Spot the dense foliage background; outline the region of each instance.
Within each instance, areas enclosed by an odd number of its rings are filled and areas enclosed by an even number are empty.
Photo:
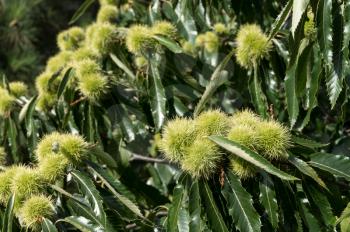
[[[0,58],[3,75],[0,92],[0,140],[1,144],[0,211],[2,231],[170,231],[350,231],[350,184],[348,87],[349,81],[350,2],[345,0],[233,1],[229,0],[213,1],[201,0],[141,1],[87,0],[83,2],[4,0],[0,2]],[[185,171],[181,164],[169,161],[159,147],[170,122],[178,117],[196,118],[211,109],[219,109],[229,115],[234,115],[242,109],[249,109],[265,120],[276,120],[290,130],[292,146],[285,150],[287,159],[272,161],[245,144],[227,139],[225,133],[207,133],[202,139],[219,149],[224,161],[206,178]],[[251,178],[242,178],[226,163],[231,157],[238,157],[258,169]],[[48,196],[54,207],[54,213],[36,203],[26,211],[24,206],[30,197],[38,194]],[[47,180],[42,175],[45,154],[56,154],[67,163],[56,162],[49,166],[52,178]],[[239,31],[247,24],[255,24],[251,39],[243,43],[248,48],[240,53]],[[28,178],[5,174],[19,165],[26,165]],[[35,85],[29,86],[30,92],[13,84],[14,80],[27,80],[35,77]],[[80,135],[84,142],[67,146],[68,134]],[[67,28],[68,24],[74,28],[59,34],[57,43],[51,38],[57,31]],[[170,22],[176,29],[158,27],[159,21]],[[41,139],[56,131],[51,141]],[[205,162],[207,157],[198,152],[198,159]],[[193,162],[195,170],[201,168],[201,162]],[[26,224],[26,219],[34,215],[32,224]]]

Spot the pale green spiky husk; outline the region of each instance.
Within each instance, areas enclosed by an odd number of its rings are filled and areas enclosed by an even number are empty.
[[[9,88],[11,92],[12,95],[18,98],[18,97],[26,95],[28,92],[28,87],[24,82],[18,81],[14,81],[16,82],[10,82],[9,84]]]
[[[57,42],[58,46],[61,51],[73,51],[81,47],[85,39],[85,33],[83,29],[75,26],[76,27],[72,27],[58,34],[57,38]]]
[[[69,163],[69,161],[65,156],[61,154],[52,153],[50,154],[45,156],[45,158],[40,161],[38,165],[38,170],[39,174],[42,178],[44,180],[49,183],[54,183],[57,179],[62,178],[63,178],[67,167]]]
[[[226,24],[220,23],[216,23],[213,27],[215,32],[221,34],[225,34],[229,32],[229,29],[224,25]]]
[[[237,62],[243,67],[248,69],[253,67],[255,62],[257,65],[262,58],[267,57],[272,45],[267,36],[264,34],[259,26],[255,24],[246,24],[241,27],[237,35],[236,41],[237,45],[236,54]]]
[[[4,116],[10,112],[15,103],[15,97],[14,97],[5,89],[1,87],[0,88],[0,116]]]
[[[230,155],[230,168],[232,172],[236,174],[239,178],[244,179],[246,179],[254,177],[256,174],[256,167],[251,164],[243,159],[239,157]]]
[[[78,88],[82,94],[83,95],[91,101],[98,101],[108,90],[109,86],[107,77],[104,76],[98,73],[92,73],[94,74],[85,75],[84,78],[80,79],[78,84]]]
[[[177,118],[168,122],[163,130],[162,137],[160,144],[160,148],[168,159],[174,162],[179,162],[183,158],[186,148],[192,144],[196,136],[196,133],[193,121],[189,119],[183,118]]]
[[[118,15],[118,11],[119,12],[117,7],[112,5],[104,5],[103,7],[102,5],[97,15],[97,21],[98,23],[111,22],[111,23],[115,21]]]
[[[152,49],[156,46],[156,42],[154,38],[153,39],[153,34],[150,28],[146,26],[140,25],[135,25],[131,27],[128,30],[126,38],[126,45],[128,49],[131,53],[138,55],[147,50],[148,49]]]
[[[195,125],[196,129],[200,135],[204,136],[215,135],[226,135],[230,127],[230,123],[229,119],[226,114],[222,112],[219,110],[210,110],[200,114],[196,119],[195,117]]]
[[[165,36],[173,39],[176,38],[177,32],[177,30],[175,26],[169,22],[165,21],[158,21],[154,23],[151,29],[151,32],[154,34]]]
[[[198,138],[193,144],[186,149],[186,154],[181,162],[182,169],[189,173],[194,177],[200,178],[201,177],[207,179],[217,171],[219,167],[220,162],[222,161],[223,157],[218,147],[213,143],[207,139],[203,138]]]
[[[90,47],[93,51],[99,54],[104,55],[109,54],[113,49],[115,45],[114,43],[115,43],[117,28],[113,25],[109,23],[105,22],[106,23],[99,23],[95,24],[95,28],[92,28],[88,35],[87,36],[87,43],[86,45]]]
[[[55,211],[54,206],[52,201],[49,197],[42,195],[33,195],[23,203],[22,207],[18,210],[18,215],[21,221],[26,227],[30,228],[34,231],[39,231],[41,228],[41,223],[44,217],[45,218],[51,218],[55,213]]]
[[[8,201],[11,194],[11,184],[14,177],[16,173],[22,172],[27,167],[14,165],[1,172],[0,173],[0,204],[5,205],[6,205]]]

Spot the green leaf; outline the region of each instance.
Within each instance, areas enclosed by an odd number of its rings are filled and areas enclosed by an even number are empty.
[[[242,186],[239,178],[230,172],[225,175],[225,182],[224,187],[221,191],[226,200],[229,213],[232,217],[236,227],[238,231],[245,232],[256,232],[260,231],[261,226],[260,217],[256,211],[253,206],[253,201],[251,196]]]
[[[200,189],[204,205],[205,211],[206,209],[207,218],[211,226],[212,231],[217,232],[228,232],[228,229],[217,206],[215,202],[214,197],[210,188],[207,182],[201,180],[200,185]]]
[[[301,209],[301,216],[304,222],[308,228],[308,231],[313,232],[318,232],[322,231],[318,221],[316,217],[311,213],[310,209],[309,200],[306,198],[301,198],[300,197],[299,202]]]
[[[190,190],[189,197],[189,201],[188,205],[190,216],[190,231],[193,232],[202,231],[201,226],[201,200],[200,196],[199,185],[198,180],[194,180],[196,181],[193,181]]]
[[[33,112],[35,104],[35,102],[37,98],[37,96],[35,96],[31,98],[22,108],[19,114],[19,123],[24,122],[22,121],[29,116],[26,115],[30,114],[29,115]]]
[[[58,220],[57,222],[64,222],[68,223],[72,225],[76,228],[83,232],[104,232],[105,230],[99,226],[94,224],[89,220],[83,217],[79,216],[71,216],[63,219]]]
[[[262,173],[263,179],[259,182],[259,186],[260,192],[259,199],[261,203],[264,207],[267,214],[270,222],[273,228],[277,230],[279,220],[278,203],[277,204],[276,194],[274,188],[274,184],[272,180],[266,173]]]
[[[113,62],[121,69],[133,80],[137,79],[136,78],[136,77],[132,71],[119,59],[116,55],[111,53],[110,56]]]
[[[319,168],[332,174],[338,176],[343,177],[349,181],[350,181],[350,158],[346,156],[326,153],[313,153],[315,154],[311,155],[311,160],[308,162],[313,166]]]
[[[292,142],[299,145],[313,149],[315,148],[319,148],[324,147],[330,145],[328,144],[320,143],[312,140],[296,136],[293,135],[292,138]]]
[[[194,111],[194,117],[198,116],[200,112],[201,112],[207,102],[212,96],[216,89],[224,83],[226,75],[223,75],[223,72],[227,64],[233,55],[234,54],[234,50],[232,50],[223,60],[216,68],[211,77],[209,83],[206,87],[205,91],[203,94]]]
[[[296,30],[302,17],[302,16],[307,8],[307,6],[310,0],[294,0],[293,3],[292,23],[291,27],[291,31],[294,37],[294,35]]]
[[[157,62],[155,59],[151,59],[150,62],[151,70],[152,74],[152,78],[151,97],[152,95],[151,103],[152,113],[155,123],[157,129],[160,130],[164,122],[166,113],[166,97],[164,88],[162,84]]]
[[[57,228],[54,225],[49,219],[45,218],[42,221],[41,225],[42,227],[42,232],[58,232]]]
[[[326,189],[327,189],[326,185],[325,184],[321,178],[320,178],[315,170],[304,161],[298,158],[291,154],[289,154],[288,161],[292,164],[300,171],[304,174],[310,177],[314,180],[321,186]]]
[[[178,231],[178,222],[180,211],[182,206],[182,202],[184,197],[184,191],[185,191],[182,185],[178,185],[174,188],[172,204],[171,205],[168,212],[167,223],[167,231],[174,232]]]
[[[90,166],[89,165],[89,170],[93,172],[93,174],[97,176],[115,197],[132,212],[138,216],[142,218],[144,218],[138,206],[134,203],[126,196],[120,194],[117,190],[121,188],[121,185],[117,183],[119,182],[113,181],[112,177],[106,172],[101,169],[96,170],[96,169]]]
[[[13,220],[14,212],[15,196],[13,193],[9,199],[6,207],[5,212],[2,219],[2,232],[10,232],[14,231],[12,229],[14,221]]]
[[[179,213],[178,217],[178,221],[177,225],[178,229],[179,232],[189,232],[190,230],[189,226],[190,220],[190,218],[189,213],[187,209],[183,207],[181,207]]]
[[[91,179],[82,173],[78,171],[72,171],[71,174],[76,182],[78,183],[81,189],[82,193],[83,193],[90,204],[92,208],[92,209],[96,216],[100,221],[103,226],[106,227],[107,221],[105,212],[103,206],[102,202],[103,202],[102,198],[100,195]]]
[[[278,32],[281,28],[283,24],[286,20],[291,10],[293,4],[293,0],[289,0],[280,13],[274,22],[271,27],[271,31],[269,35],[269,40],[271,40]]]
[[[224,137],[220,136],[209,136],[208,138],[226,150],[236,155],[254,165],[260,168],[273,175],[277,176],[282,179],[289,180],[297,180],[299,179],[282,171],[275,167],[266,159],[260,155],[241,145]]]
[[[253,102],[257,111],[261,117],[266,118],[267,118],[267,102],[266,97],[261,87],[261,83],[258,76],[258,67],[256,63],[254,65],[254,75],[253,80],[249,85],[250,92],[252,99]]]
[[[349,219],[350,215],[350,201],[342,212],[340,217],[336,220],[336,225],[347,219]]]
[[[85,1],[74,14],[71,19],[69,23],[70,24],[72,24],[76,22],[85,12],[95,1],[96,0],[85,0]]]
[[[166,47],[171,51],[175,53],[182,53],[183,51],[181,47],[174,41],[164,36],[158,35],[154,35],[153,38],[157,40],[160,44]]]
[[[348,218],[344,219],[342,222],[341,220],[340,226],[341,230],[339,231],[344,232],[350,232],[350,218]]]
[[[65,88],[69,80],[73,74],[74,73],[72,68],[68,68],[65,73],[59,85],[57,93],[57,99],[59,99],[64,91]]]

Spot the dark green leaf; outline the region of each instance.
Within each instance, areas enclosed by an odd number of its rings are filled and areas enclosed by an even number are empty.
[[[265,212],[268,214],[269,220],[271,224],[274,229],[277,229],[278,224],[279,220],[278,204],[277,203],[276,194],[274,188],[274,184],[271,178],[265,173],[263,173],[263,178],[259,183],[260,194],[259,197],[261,203],[264,207],[265,208]]]
[[[96,0],[85,0],[85,1],[74,14],[71,19],[69,23],[70,24],[72,24],[76,22],[85,12],[95,1]]]
[[[271,31],[269,35],[269,40],[271,40],[281,28],[286,20],[291,10],[293,4],[293,0],[289,0],[286,5],[282,10],[276,19],[271,28]]]
[[[79,216],[71,216],[63,219],[58,220],[57,222],[64,222],[68,223],[72,225],[76,228],[83,232],[105,232],[105,230],[99,226],[94,224],[89,220],[83,217]]]
[[[2,219],[2,232],[11,232],[13,231],[12,226],[13,228],[14,218],[14,209],[15,199],[15,195],[11,195],[11,196],[8,201],[5,212]]]
[[[57,95],[57,99],[59,99],[64,91],[65,88],[68,82],[71,77],[73,72],[72,71],[73,69],[72,68],[68,68],[65,73],[62,80],[61,81],[58,88]]]
[[[181,53],[183,52],[181,47],[174,41],[166,37],[159,35],[154,35],[153,38],[157,40],[160,44],[166,47],[171,51],[175,53]]]
[[[54,225],[49,219],[45,218],[42,221],[41,225],[42,227],[42,232],[58,232],[57,228]]]
[[[110,54],[110,56],[113,62],[121,69],[133,80],[137,79],[136,78],[136,77],[132,71],[114,54]]]

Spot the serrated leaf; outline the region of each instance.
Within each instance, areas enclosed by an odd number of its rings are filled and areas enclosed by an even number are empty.
[[[291,31],[294,37],[294,35],[296,30],[302,17],[302,16],[307,8],[309,1],[310,0],[294,0],[293,3],[292,23],[291,27]]]
[[[282,179],[289,180],[297,180],[299,179],[282,171],[274,166],[266,159],[260,155],[249,149],[233,141],[227,139],[227,138],[220,136],[209,136],[208,138],[226,150],[236,155],[254,165],[273,175],[277,176]]]
[[[321,231],[321,228],[316,217],[311,213],[310,208],[309,202],[307,198],[300,198],[299,201],[300,206],[301,210],[301,216],[308,229],[308,231],[313,232],[317,232]]]
[[[330,145],[328,144],[320,143],[313,140],[300,137],[292,135],[292,142],[305,147],[311,148],[311,149],[324,147]]]
[[[263,178],[259,183],[260,194],[259,197],[261,204],[265,207],[265,211],[268,215],[269,220],[271,224],[274,229],[277,229],[278,224],[279,220],[278,203],[277,204],[276,194],[274,188],[274,184],[271,178],[265,173],[263,173]]]
[[[201,180],[200,185],[200,189],[203,201],[205,208],[204,206],[207,216],[207,218],[210,224],[212,231],[217,232],[228,232],[228,229],[216,204],[215,201],[213,194],[207,182]]]
[[[184,195],[184,189],[182,185],[178,185],[174,188],[173,199],[173,200],[168,212],[167,223],[167,231],[176,232],[178,231],[178,223],[179,215],[181,208]]]
[[[132,71],[119,59],[116,55],[111,53],[110,56],[110,57],[115,64],[121,69],[133,80],[137,79],[136,78],[136,77]]]
[[[85,0],[84,2],[78,9],[74,14],[71,19],[69,23],[70,24],[72,24],[76,22],[86,11],[95,1],[96,0]]]
[[[310,165],[319,168],[332,174],[338,176],[343,177],[349,181],[350,181],[350,158],[346,156],[326,153],[314,153],[310,158],[312,159],[309,161]]]
[[[259,80],[258,73],[258,66],[255,62],[254,67],[254,72],[253,79],[254,80],[250,81],[249,88],[249,90],[252,100],[259,115],[263,118],[267,118],[267,102],[266,97],[261,87],[261,81]]]
[[[157,40],[160,44],[166,47],[171,51],[175,53],[182,53],[183,51],[181,47],[174,41],[164,36],[158,35],[154,35],[153,38]]]
[[[15,200],[15,196],[16,195],[12,194],[7,203],[6,207],[2,220],[2,232],[10,232],[14,231],[12,229],[14,221],[14,208]]]
[[[326,189],[327,189],[326,185],[325,184],[321,178],[320,178],[315,170],[304,161],[298,158],[291,154],[289,154],[288,161],[292,164],[300,171],[304,174],[310,177],[314,180],[321,186]]]
[[[271,40],[273,38],[283,25],[283,24],[286,20],[290,12],[293,5],[293,0],[289,0],[280,13],[272,25],[270,34],[269,35],[269,40]]]
[[[200,196],[198,180],[194,180],[196,181],[193,181],[189,192],[189,200],[188,207],[190,215],[190,231],[193,232],[202,231],[201,224],[201,200]]]
[[[109,174],[100,169],[101,170],[97,170],[94,168],[89,166],[89,170],[93,172],[93,174],[97,176],[103,183],[113,194],[116,198],[132,212],[138,216],[142,218],[144,218],[138,206],[134,203],[126,196],[120,194],[117,190],[123,186],[118,186],[118,183],[114,183],[113,178],[110,177]],[[124,191],[126,191],[125,188]]]
[[[56,229],[55,225],[51,222],[52,221],[46,218],[45,217],[42,221],[41,226],[42,228],[42,232],[58,232],[57,227]]]
[[[233,55],[234,54],[234,50],[232,50],[223,60],[216,68],[211,76],[209,84],[206,87],[205,91],[202,96],[200,100],[197,104],[194,111],[194,117],[198,116],[204,107],[205,105],[212,96],[216,89],[223,84],[225,80],[225,74],[224,76],[222,72],[223,72],[227,64]]]
[[[64,222],[68,223],[72,225],[76,228],[80,230],[82,232],[105,232],[105,230],[99,226],[94,224],[89,220],[83,217],[79,216],[72,216],[62,219],[58,220],[57,222]]]
[[[230,172],[225,174],[225,182],[223,190],[222,188],[222,193],[226,200],[227,201],[229,214],[231,215],[237,229],[241,232],[256,232],[261,231],[261,227],[260,216],[256,211],[253,206],[253,201],[251,196],[242,186],[239,178]]]
[[[106,226],[107,222],[106,215],[103,206],[102,202],[103,202],[102,198],[100,195],[91,179],[90,179],[82,173],[78,171],[72,171],[71,174],[76,182],[78,183],[84,195],[90,204],[93,211],[104,227]]]
[[[161,81],[161,77],[159,71],[157,63],[154,58],[150,60],[151,72],[152,73],[151,102],[152,113],[155,123],[157,130],[160,130],[165,120],[166,110],[166,98],[165,91],[163,85]]]

